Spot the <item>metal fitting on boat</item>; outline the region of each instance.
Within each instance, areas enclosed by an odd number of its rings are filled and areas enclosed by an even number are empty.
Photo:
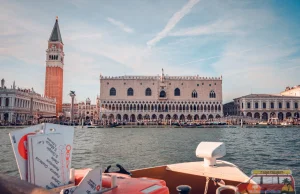
[[[180,194],[189,194],[191,190],[191,187],[188,185],[179,185],[181,186],[177,186],[176,188],[179,193]]]

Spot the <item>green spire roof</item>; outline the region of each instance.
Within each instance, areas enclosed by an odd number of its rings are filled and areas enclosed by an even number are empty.
[[[49,41],[57,41],[63,43],[62,40],[59,27],[58,22],[58,17],[56,17],[56,21],[52,31],[51,35],[49,39]]]

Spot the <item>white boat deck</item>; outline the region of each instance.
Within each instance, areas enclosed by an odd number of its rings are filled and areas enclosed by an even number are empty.
[[[249,180],[249,177],[241,171],[238,167],[231,163],[225,161],[219,160],[216,161],[217,165],[215,166],[208,167],[204,167],[204,162],[192,162],[182,163],[167,165],[167,170],[183,173],[201,176],[208,177],[217,178],[225,180],[229,180],[233,181],[242,182]]]

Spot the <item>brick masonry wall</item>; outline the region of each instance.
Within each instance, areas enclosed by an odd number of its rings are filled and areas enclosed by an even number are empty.
[[[57,99],[56,100],[56,112],[57,114],[62,112],[62,105],[63,87],[63,69],[59,67],[46,67],[46,71],[45,90],[45,96],[53,98]]]

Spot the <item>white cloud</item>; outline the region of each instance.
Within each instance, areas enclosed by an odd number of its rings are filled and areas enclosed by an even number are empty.
[[[169,32],[173,29],[180,20],[191,11],[191,9],[201,0],[191,0],[186,4],[177,12],[170,18],[167,24],[162,31],[157,34],[154,38],[147,42],[148,47],[149,46],[153,46],[162,39],[167,36]]]
[[[252,93],[278,93],[285,88],[286,85],[291,85],[297,83],[297,75],[299,72],[298,65],[299,59],[291,61],[283,60],[288,58],[299,50],[287,43],[279,42],[282,44],[276,44],[265,46],[258,46],[245,52],[235,52],[239,50],[244,50],[258,43],[258,41],[253,39],[245,40],[247,39],[229,43],[223,51],[225,53],[237,53],[234,55],[223,55],[217,62],[213,63],[212,67],[217,73],[222,74],[224,79],[223,90],[223,100],[226,102],[242,95],[249,94],[252,90]]]
[[[169,36],[190,36],[205,35],[209,35],[219,33],[228,33],[232,34],[235,33],[239,33],[239,31],[235,28],[239,25],[234,21],[226,20],[225,21],[219,20],[210,24],[201,26],[183,29],[177,31],[169,34],[171,35]]]
[[[163,67],[167,75],[187,75],[214,76],[223,74],[223,86],[224,102],[236,97],[250,93],[251,89],[253,93],[281,91],[287,85],[294,85],[299,84],[299,58],[297,54],[299,50],[299,42],[292,47],[290,43],[286,43],[283,37],[290,37],[295,27],[289,27],[286,20],[279,21],[274,12],[270,9],[247,8],[246,6],[237,6],[235,1],[234,6],[226,1],[216,1],[215,5],[208,1],[201,2],[200,11],[196,13],[194,19],[185,24],[186,28],[177,29],[179,21],[189,13],[200,0],[191,0],[170,18],[163,29],[157,28],[157,19],[150,25],[144,22],[144,18],[133,23],[140,28],[146,27],[145,33],[137,32],[135,37],[126,37],[122,39],[124,32],[133,33],[133,29],[112,18],[122,18],[122,14],[109,12],[98,17],[96,21],[109,22],[122,30],[115,30],[113,34],[118,36],[111,36],[111,32],[99,25],[79,17],[75,18],[65,14],[60,27],[65,46],[64,101],[69,101],[68,90],[76,90],[78,100],[82,100],[87,97],[94,98],[99,91],[99,74],[111,76],[124,75],[158,75]],[[44,18],[33,18],[27,14],[29,10],[38,15],[35,7],[31,10],[25,9],[18,4],[0,7],[0,22],[4,30],[0,32],[0,59],[1,65],[0,77],[5,77],[10,85],[15,78],[17,84],[26,87],[34,87],[36,91],[43,93],[45,68],[45,51],[48,39],[54,23],[54,18],[46,24]],[[148,48],[144,43],[148,40],[148,45],[153,46],[167,36],[173,36],[172,40],[157,47]],[[149,27],[159,32],[151,41],[148,35]],[[170,14],[174,14],[173,8],[160,6]],[[109,14],[113,17],[101,20],[105,14]],[[131,16],[140,15],[142,13],[132,11]],[[152,3],[148,4],[155,9],[158,4]],[[160,19],[165,17],[158,13],[155,17]],[[85,1],[78,0],[83,6]],[[47,17],[53,13],[45,13]],[[204,4],[209,4],[205,8]],[[201,11],[205,10],[205,14]]]
[[[112,18],[108,17],[106,20],[112,24],[118,27],[122,30],[128,33],[133,33],[134,31],[135,30],[127,26],[123,23],[120,21],[118,21]]]
[[[266,48],[268,47],[272,47],[282,43],[283,42],[277,42],[273,44],[263,45],[257,46],[253,48],[246,48],[243,50],[237,49],[234,51],[230,50],[232,51],[225,52],[221,55],[219,55],[203,58],[196,60],[190,61],[180,64],[181,65],[186,65],[194,63],[197,63],[214,59],[222,58],[227,57],[234,57],[239,56],[248,52],[254,51],[260,49]],[[257,57],[256,59],[258,59]]]

